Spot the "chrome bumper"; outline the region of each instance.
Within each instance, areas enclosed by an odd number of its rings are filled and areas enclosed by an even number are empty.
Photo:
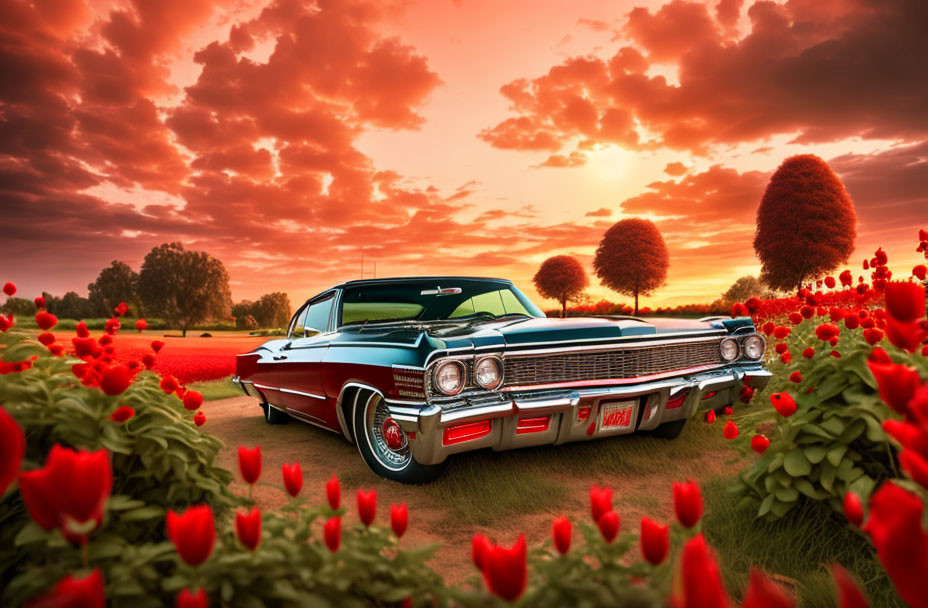
[[[761,391],[772,374],[759,365],[748,365],[643,383],[622,386],[534,391],[504,392],[467,396],[456,401],[420,407],[386,401],[392,417],[410,436],[410,445],[414,459],[421,464],[438,464],[451,454],[485,448],[497,450],[587,440],[653,429],[664,423],[691,417],[697,413],[726,406],[736,402],[744,385]],[[634,403],[629,424],[620,428],[601,428],[603,407],[607,403],[626,400]],[[475,439],[449,444],[444,440],[445,430],[459,425],[489,420],[490,433]],[[517,432],[519,421],[526,418],[541,419],[549,417],[545,430]],[[671,399],[674,407],[666,407]],[[586,416],[580,415],[589,408]]]

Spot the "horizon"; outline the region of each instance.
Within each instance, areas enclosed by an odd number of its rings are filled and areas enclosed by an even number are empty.
[[[0,7],[0,39],[13,76],[0,90],[4,130],[2,211],[8,225],[0,251],[22,296],[86,291],[101,269],[117,258],[138,270],[145,254],[158,243],[176,241],[221,259],[229,272],[234,302],[284,290],[293,306],[333,285],[370,275],[408,276],[476,274],[509,279],[545,309],[556,304],[538,296],[531,279],[545,258],[562,254],[576,256],[590,276],[590,298],[627,304],[632,300],[602,287],[592,271],[592,254],[606,229],[621,218],[643,217],[657,222],[672,257],[666,286],[640,301],[643,308],[712,303],[741,276],[760,274],[752,246],[755,212],[769,177],[785,157],[813,153],[829,162],[854,201],[858,219],[857,247],[845,267],[861,275],[860,262],[882,246],[898,274],[923,261],[914,238],[928,208],[928,124],[923,109],[928,80],[923,64],[928,42],[918,30],[926,7],[911,1],[664,2],[498,3],[481,0],[382,3],[327,0],[310,10],[305,2],[170,0],[154,7],[141,2],[67,0],[54,6],[17,0]]]

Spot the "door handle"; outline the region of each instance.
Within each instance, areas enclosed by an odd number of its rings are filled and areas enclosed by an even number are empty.
[[[288,356],[284,355],[280,355],[282,356],[275,356],[274,355],[273,360],[277,361],[282,360],[286,360]]]

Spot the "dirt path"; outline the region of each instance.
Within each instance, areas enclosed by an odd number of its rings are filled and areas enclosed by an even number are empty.
[[[346,525],[356,524],[355,492],[358,488],[378,490],[377,522],[389,526],[389,504],[407,502],[411,524],[401,543],[411,548],[437,543],[441,545],[432,560],[432,566],[449,582],[461,583],[477,573],[470,562],[471,537],[477,531],[501,543],[511,543],[523,531],[530,545],[539,543],[549,537],[551,520],[557,515],[564,514],[576,520],[589,518],[588,491],[590,485],[602,482],[598,477],[570,477],[555,474],[554,479],[568,487],[568,498],[549,512],[507,518],[491,528],[455,525],[439,502],[430,493],[429,486],[408,486],[378,478],[366,467],[356,449],[340,435],[298,422],[276,426],[267,425],[255,400],[245,396],[208,402],[204,407],[208,419],[207,428],[227,444],[220,456],[220,465],[235,472],[234,491],[244,493],[246,488],[238,476],[237,446],[261,446],[263,459],[262,477],[254,492],[258,506],[267,510],[280,506],[289,499],[283,488],[281,469],[283,463],[300,462],[304,476],[303,496],[311,502],[325,502],[325,483],[335,472],[341,481],[343,503],[348,510]],[[672,479],[687,477],[700,481],[718,476],[734,451],[720,450],[685,465],[671,475],[629,473],[609,482],[615,489],[616,509],[626,530],[636,529],[642,515],[669,521],[672,517],[671,486]],[[558,447],[550,447],[552,459],[556,459]]]

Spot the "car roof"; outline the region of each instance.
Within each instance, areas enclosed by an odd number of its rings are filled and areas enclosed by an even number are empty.
[[[414,283],[444,281],[489,281],[509,284],[512,282],[506,279],[486,277],[448,276],[409,276],[407,277],[395,277],[371,279],[361,279],[348,281],[334,287],[333,289],[338,288],[395,283]]]

